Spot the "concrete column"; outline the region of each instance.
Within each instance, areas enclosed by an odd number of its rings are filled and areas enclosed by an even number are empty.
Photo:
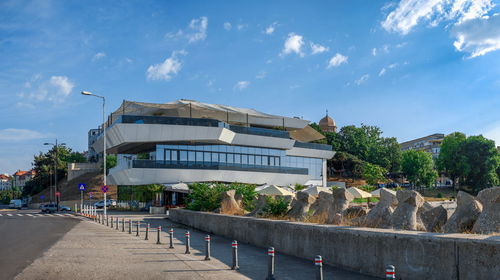
[[[327,175],[328,177],[327,170],[327,161],[326,159],[322,159],[322,183],[323,187],[327,187]]]

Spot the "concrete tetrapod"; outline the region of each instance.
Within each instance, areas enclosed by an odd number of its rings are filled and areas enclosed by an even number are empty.
[[[478,218],[481,213],[483,208],[481,203],[478,201],[471,195],[460,190],[457,195],[457,208],[448,220],[444,226],[444,232],[449,233],[457,233],[473,229],[474,224]]]
[[[480,200],[483,206],[483,210],[479,217],[475,223],[473,228],[473,232],[483,234],[500,233],[500,187],[491,188],[485,189],[479,192],[477,199]]]
[[[315,201],[315,197],[305,192],[298,192],[296,195],[296,199],[287,215],[291,218],[301,221],[305,220],[308,216],[308,214],[311,204]]]
[[[383,188],[380,191],[380,200],[374,208],[370,210],[366,217],[361,217],[361,223],[368,227],[389,228],[391,227],[391,220],[394,210],[398,203],[396,196],[396,192]]]
[[[395,210],[391,218],[392,224],[393,229],[413,230],[423,230],[423,225],[419,225],[417,221],[417,212],[419,207],[421,207],[424,202],[424,199],[418,192],[410,190],[400,190],[402,191],[397,191],[396,196],[398,201],[398,205]]]
[[[321,191],[318,196],[315,202],[311,205],[310,210],[312,211],[312,215],[311,215],[315,222],[320,223],[332,223],[334,215],[333,210],[333,194],[331,193]]]
[[[222,198],[220,210],[221,215],[222,214],[227,214],[231,215],[238,214],[243,214],[243,210],[238,203],[235,198],[236,192],[235,190],[230,190],[226,191],[221,194]]]
[[[343,213],[349,206],[350,201],[352,201],[354,197],[353,196],[347,189],[341,188],[337,188],[339,189],[334,189],[332,193],[333,195],[332,213],[333,215],[332,219],[332,223],[337,225],[341,223],[343,219]]]

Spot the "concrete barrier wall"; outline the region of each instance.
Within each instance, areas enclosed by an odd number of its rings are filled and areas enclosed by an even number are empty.
[[[385,267],[389,264],[395,265],[398,279],[500,279],[500,236],[490,236],[455,234],[442,234],[418,232],[322,225],[225,215],[177,209],[169,209],[169,218],[173,221],[214,234],[220,235],[246,243],[265,248],[272,246],[279,252],[311,260],[317,255],[322,255],[325,263],[345,269],[379,277],[385,277]]]

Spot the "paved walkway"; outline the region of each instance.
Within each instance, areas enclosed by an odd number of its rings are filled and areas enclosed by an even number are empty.
[[[128,224],[122,233],[121,223],[118,230],[88,221],[81,222],[69,232],[40,258],[18,275],[16,279],[125,279],[265,279],[267,271],[267,257],[265,249],[243,244],[239,244],[239,260],[240,268],[237,272],[230,270],[231,260],[231,240],[216,236],[212,236],[212,260],[204,261],[204,243],[203,238],[206,234],[191,229],[191,254],[185,254],[184,235],[186,228],[159,217],[121,214],[120,218],[130,219],[150,223],[152,228],[161,225],[163,229],[161,233],[161,245],[156,244],[156,229],[149,231],[149,240],[144,240],[145,228],[141,228],[140,237],[136,237],[134,225],[132,234],[128,234]],[[313,262],[276,253],[276,271],[275,275],[277,279],[314,279],[315,268]],[[324,267],[325,279],[375,279],[360,274],[339,270],[329,267]],[[168,238],[167,231],[171,226],[175,229],[174,249],[168,249]]]

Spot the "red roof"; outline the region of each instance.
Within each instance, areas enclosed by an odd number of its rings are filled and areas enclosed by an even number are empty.
[[[22,176],[26,174],[27,172],[28,174],[28,171],[24,171],[18,170],[17,172],[12,175],[15,176]]]
[[[0,174],[0,179],[9,179],[10,177],[4,174]]]

